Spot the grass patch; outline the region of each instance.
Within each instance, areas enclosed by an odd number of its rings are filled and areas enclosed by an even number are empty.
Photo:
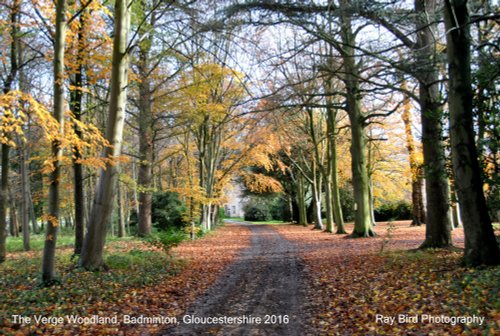
[[[254,224],[271,225],[285,224],[289,224],[289,222],[287,222],[280,220],[260,221],[245,221],[245,219],[240,217],[236,217],[232,218],[224,218],[227,220],[233,222],[242,222]]]
[[[13,237],[9,236],[6,243],[7,251],[12,253],[13,252],[17,252],[24,251],[23,245],[23,241],[22,237]],[[30,235],[30,246],[31,250],[35,251],[42,250],[44,245],[45,239],[45,234],[38,234],[36,235]],[[74,236],[66,235],[62,235],[57,237],[57,247],[69,247],[74,246]]]
[[[40,287],[40,274],[41,256],[38,252],[8,260],[1,265],[2,276],[0,278],[0,327],[10,320],[10,314],[56,316],[78,314],[85,315],[103,303],[117,302],[123,299],[123,294],[141,290],[145,286],[151,286],[161,281],[166,277],[177,274],[184,268],[185,262],[168,256],[160,251],[146,249],[143,241],[129,239],[125,241],[111,241],[107,250],[106,261],[111,270],[104,272],[91,272],[74,268],[74,263],[70,259],[72,251],[68,250],[58,250],[56,260],[57,273],[61,281],[60,285],[47,288]]]
[[[8,236],[6,242],[6,246],[7,252],[11,253],[24,251],[23,244],[23,240],[22,236],[16,237]],[[74,234],[70,232],[64,232],[58,235],[57,240],[57,247],[60,248],[70,247],[74,247]],[[45,234],[40,234],[30,235],[30,245],[31,251],[38,251],[43,250],[45,239]],[[133,241],[138,239],[132,236],[119,238],[119,237],[108,235],[107,240],[108,242],[127,241]]]
[[[249,223],[253,224],[270,225],[274,225],[289,224],[289,222],[285,222],[280,220],[272,220],[268,221],[250,221]]]
[[[245,222],[244,218],[240,217],[229,217],[227,218],[223,218],[226,220],[234,222]]]

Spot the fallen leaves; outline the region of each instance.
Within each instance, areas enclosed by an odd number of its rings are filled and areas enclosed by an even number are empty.
[[[408,222],[398,222],[388,241],[384,234],[388,229],[388,224],[379,224],[375,229],[380,236],[376,238],[346,239],[346,235],[332,235],[297,226],[275,226],[276,230],[297,244],[304,262],[308,280],[308,301],[305,308],[314,335],[344,335],[349,334],[372,335],[440,335],[479,334],[492,335],[499,334],[500,329],[499,308],[500,302],[498,298],[500,267],[480,269],[467,269],[460,266],[461,250],[400,251],[417,248],[424,239],[425,227],[410,227]],[[422,321],[424,315],[437,316],[480,316],[485,318],[482,326],[477,323],[466,324],[434,323]],[[459,228],[453,232],[455,246],[463,246],[463,231]],[[381,317],[395,317],[393,323],[383,322]],[[382,244],[390,252],[380,253]]]
[[[16,258],[3,266],[0,290],[0,330],[6,335],[147,335],[154,334],[170,325],[159,323],[124,324],[122,317],[126,315],[133,317],[179,317],[193,301],[209,287],[225,267],[230,263],[240,250],[249,245],[249,232],[245,227],[228,225],[220,228],[200,240],[185,242],[172,250],[174,258],[169,257],[136,241],[120,241],[108,246],[108,253],[118,253],[112,261],[114,266],[109,272],[93,273],[80,270],[68,270],[70,250],[57,251],[62,255],[64,268],[60,268],[59,272],[63,278],[62,285],[49,288],[38,288],[36,275],[39,267],[39,259]],[[59,317],[69,315],[84,317],[112,317],[118,315],[119,319],[117,324],[104,323],[72,324],[66,320],[61,324],[12,323],[12,314],[19,314],[25,316],[52,316]],[[126,264],[123,260],[125,253],[132,258]]]

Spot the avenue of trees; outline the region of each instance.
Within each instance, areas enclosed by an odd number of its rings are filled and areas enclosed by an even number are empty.
[[[412,226],[425,224],[426,236],[421,248],[451,247],[452,228],[463,224],[465,236],[464,262],[470,266],[499,264],[500,253],[492,226],[500,211],[498,129],[499,10],[490,0],[339,1],[89,0],[5,0],[0,3],[0,114],[1,167],[0,192],[0,262],[5,261],[7,236],[23,235],[24,250],[30,250],[30,234],[46,234],[41,269],[44,284],[54,283],[57,237],[63,229],[75,235],[74,253],[79,266],[92,271],[106,268],[103,255],[107,234],[149,236],[155,231],[155,199],[169,199],[182,204],[181,225],[208,231],[220,220],[228,189],[240,182],[251,195],[271,195],[287,218],[304,226],[313,221],[315,228],[338,234],[347,233],[345,223],[352,214],[352,237],[374,237],[375,208],[404,200],[412,203]]]

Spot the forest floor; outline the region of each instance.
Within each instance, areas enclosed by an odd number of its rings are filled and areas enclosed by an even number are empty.
[[[425,227],[410,227],[408,222],[378,223],[375,230],[379,236],[372,238],[348,239],[346,235],[335,235],[313,230],[311,226],[226,224],[199,240],[184,243],[173,250],[173,257],[164,256],[159,252],[136,241],[112,242],[107,251],[111,271],[100,273],[83,272],[71,268],[69,247],[60,249],[58,263],[63,284],[50,288],[36,287],[40,252],[18,252],[9,254],[9,261],[0,266],[0,334],[17,335],[55,334],[60,335],[385,335],[500,335],[500,267],[471,269],[460,266],[461,249],[414,251],[424,239]],[[83,317],[116,317],[118,321],[77,323],[67,321],[68,314]],[[207,317],[246,318],[245,323],[204,324]],[[463,246],[463,229],[457,229],[453,231],[453,243],[459,248]],[[31,322],[15,323],[13,314],[32,318]],[[36,321],[37,316],[61,317],[62,321]],[[140,321],[145,317],[165,318],[161,321]],[[469,323],[462,323],[462,319],[470,319]]]

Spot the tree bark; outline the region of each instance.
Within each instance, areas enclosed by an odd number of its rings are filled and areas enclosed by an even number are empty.
[[[151,75],[150,62],[150,52],[152,44],[152,34],[151,29],[154,25],[155,16],[152,12],[150,24],[143,24],[141,30],[141,35],[145,36],[139,45],[139,75],[140,79],[139,86],[139,149],[140,161],[138,173],[138,179],[139,195],[138,232],[139,236],[146,236],[151,233],[152,225],[152,190],[153,174],[152,170],[153,164],[153,120],[151,83],[149,77]]]
[[[435,38],[434,34],[435,26],[432,22],[435,16],[435,0],[415,0],[415,10],[417,14],[417,44],[416,55],[417,63],[422,69],[419,76],[419,100],[421,109],[422,129],[422,134],[427,201],[426,238],[420,248],[448,247],[452,245],[451,236],[451,228],[449,202],[449,191],[445,160],[444,144],[442,138],[442,129],[443,111],[441,106],[438,82],[439,77],[436,62]]]
[[[472,266],[500,264],[500,253],[491,224],[482,188],[481,170],[478,161],[478,156],[474,136],[473,126],[471,72],[470,59],[469,18],[466,0],[445,0],[444,12],[446,29],[449,81],[450,134],[451,140],[453,168],[455,176],[456,190],[461,208],[461,216],[463,220],[465,239],[464,261],[466,265]]]
[[[0,263],[4,262],[6,257],[7,217],[8,189],[9,169],[10,159],[9,161],[10,147],[7,143],[2,143],[1,148],[2,152],[1,161],[2,173],[1,171],[0,194]],[[20,0],[15,0],[12,7],[10,15],[10,33],[11,37],[10,48],[10,71],[7,76],[3,90],[5,94],[9,92],[16,77],[18,70],[17,54],[18,40],[18,17],[20,9]]]
[[[8,191],[9,160],[9,156],[10,148],[7,144],[2,144],[1,162],[2,166],[0,188],[0,263],[5,261],[6,255],[6,248],[7,226],[7,213]]]
[[[118,178],[117,180],[117,190],[118,212],[118,219],[119,223],[118,230],[118,237],[122,238],[126,236],[126,226],[125,222],[126,220],[124,212],[124,208],[122,191],[122,187],[120,182]]]
[[[80,255],[83,243],[84,236],[85,218],[84,210],[85,202],[84,193],[83,166],[79,161],[83,157],[79,147],[73,147],[74,154],[73,163],[74,179],[75,233],[74,255]],[[74,76],[73,84],[74,88],[70,97],[71,98],[70,107],[77,121],[82,121],[82,105],[83,93],[82,89],[83,81],[83,64],[84,42],[84,33],[86,26],[85,16],[83,12],[80,16],[80,25],[78,31],[77,42],[78,46],[77,55],[77,70]],[[82,138],[82,132],[76,124],[75,127],[75,133],[79,140]]]
[[[343,10],[341,15],[342,29],[341,35],[344,47],[342,55],[343,65],[345,74],[343,80],[346,87],[346,105],[347,111],[351,125],[351,154],[353,183],[355,206],[355,224],[351,237],[369,237],[375,235],[373,231],[370,213],[370,206],[368,177],[366,153],[367,140],[364,117],[361,108],[361,98],[359,90],[359,70],[356,64],[354,51],[355,37],[352,31],[352,26],[351,19],[347,11]],[[341,0],[341,9],[346,9],[349,5],[347,0]]]
[[[128,34],[130,23],[130,10],[128,0],[117,0],[115,4],[115,21],[112,66],[111,89],[106,138],[112,144],[112,148],[106,148],[103,156],[115,159],[120,155],[122,142],[126,103],[126,90],[128,83],[128,67],[129,63]],[[98,270],[106,268],[103,257],[106,233],[110,224],[113,207],[117,174],[117,163],[107,165],[106,169],[100,169],[96,192],[89,219],[88,231],[85,237],[79,265],[88,270]]]
[[[299,176],[297,176],[297,183],[298,187],[297,194],[297,199],[298,211],[299,219],[298,224],[303,226],[307,226],[308,225],[307,220],[307,213],[305,197],[305,186],[304,179],[299,173]]]
[[[29,226],[30,216],[30,202],[29,177],[27,169],[26,158],[26,149],[24,144],[20,144],[19,153],[19,170],[21,181],[21,200],[20,205],[22,220],[23,243],[23,247],[25,251],[30,251],[30,230]]]
[[[10,199],[9,216],[9,228],[11,236],[18,237],[19,235],[19,228],[17,214],[17,207],[15,197],[11,189],[9,193],[10,194],[9,199]],[[29,235],[29,230],[28,232],[28,237]],[[24,231],[23,233],[23,238],[24,236]]]
[[[56,28],[54,54],[54,110],[53,114],[54,118],[59,124],[59,133],[52,142],[52,160],[53,168],[50,174],[49,184],[48,215],[46,234],[42,260],[42,281],[46,286],[51,285],[56,281],[55,264],[55,257],[58,227],[60,223],[59,208],[59,199],[61,172],[60,162],[62,157],[61,141],[57,138],[62,136],[64,131],[64,59],[66,28],[66,0],[57,0],[56,5]]]
[[[423,208],[421,176],[421,168],[417,159],[417,151],[412,131],[411,101],[409,96],[405,94],[403,100],[403,106],[402,119],[405,127],[406,145],[409,157],[412,182],[412,226],[419,226],[424,223]],[[401,88],[403,92],[408,89],[406,79],[402,78]]]

